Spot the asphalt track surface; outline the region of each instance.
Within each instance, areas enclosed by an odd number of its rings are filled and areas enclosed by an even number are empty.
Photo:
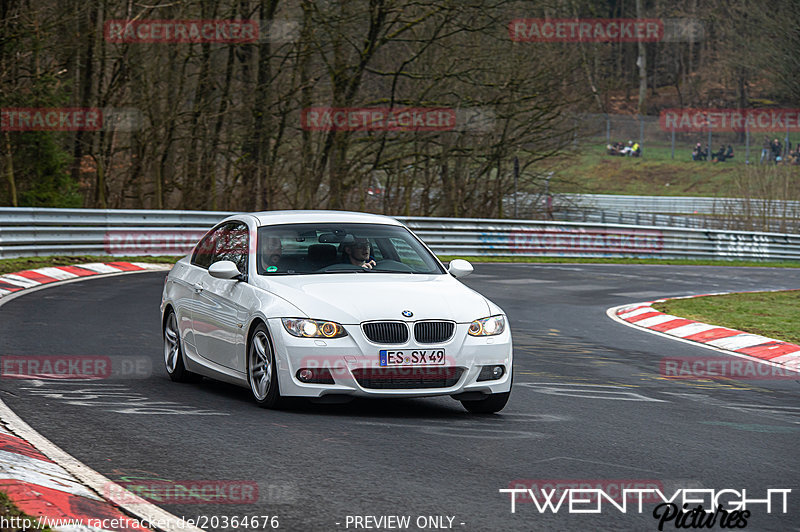
[[[800,288],[800,269],[602,265],[479,264],[465,282],[498,303],[509,316],[515,343],[515,381],[510,403],[500,415],[471,416],[452,398],[358,401],[343,405],[301,405],[287,412],[258,409],[247,390],[206,380],[196,384],[172,384],[163,368],[158,307],[164,272],[101,278],[49,288],[19,297],[0,308],[2,355],[104,355],[118,361],[147,361],[127,379],[75,382],[0,380],[1,399],[40,433],[109,479],[147,484],[153,479],[174,481],[231,481],[258,486],[258,500],[245,504],[158,504],[179,516],[208,518],[207,529],[212,529],[210,517],[278,515],[281,530],[358,530],[348,516],[411,516],[409,530],[416,530],[419,516],[451,516],[453,530],[657,530],[652,504],[623,513],[605,504],[601,514],[540,513],[532,503],[519,503],[512,515],[509,496],[497,491],[519,481],[582,481],[596,487],[606,481],[609,492],[622,482],[659,482],[668,495],[679,488],[746,489],[749,498],[764,498],[767,488],[792,489],[785,515],[777,504],[768,515],[763,504],[752,506],[748,530],[797,530],[800,516],[800,384],[796,381],[669,381],[659,375],[659,361],[666,356],[709,357],[717,353],[620,325],[605,316],[608,307],[655,298],[713,292]]]

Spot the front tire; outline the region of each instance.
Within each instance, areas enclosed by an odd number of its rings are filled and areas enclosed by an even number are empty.
[[[200,378],[198,375],[188,371],[185,367],[176,316],[174,311],[170,309],[164,322],[164,329],[163,333],[164,343],[164,359],[167,372],[171,380],[175,382],[197,382]]]
[[[505,407],[510,397],[511,389],[509,391],[500,393],[490,394],[484,398],[477,400],[465,400],[461,402],[465,409],[471,413],[480,414],[490,414],[499,412]],[[511,385],[513,388],[513,369],[512,367],[511,380]]]
[[[510,396],[510,391],[508,392],[489,394],[485,398],[477,400],[465,400],[461,401],[462,405],[471,413],[480,414],[489,414],[498,412],[506,406]]]
[[[265,408],[279,408],[284,401],[280,394],[274,353],[265,325],[261,322],[252,332],[248,345],[247,368],[248,381],[252,395],[257,404]]]

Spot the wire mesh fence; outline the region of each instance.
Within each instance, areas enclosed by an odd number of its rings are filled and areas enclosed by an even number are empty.
[[[796,150],[800,140],[800,134],[789,127],[782,129],[777,127],[772,131],[749,132],[745,131],[734,132],[711,129],[695,132],[670,131],[666,129],[659,117],[635,115],[603,114],[581,114],[574,117],[576,132],[574,142],[575,148],[587,144],[601,145],[606,146],[621,143],[623,147],[637,142],[641,147],[641,157],[651,160],[665,159],[678,160],[693,160],[693,153],[699,143],[705,155],[697,160],[705,162],[714,162],[718,159],[713,156],[721,149],[723,154],[728,153],[728,145],[732,150],[732,157],[725,157],[723,162],[733,162],[749,164],[763,164],[776,162],[770,146],[762,159],[762,149],[776,140],[780,144],[781,162],[800,164],[800,159],[796,160],[789,154]]]

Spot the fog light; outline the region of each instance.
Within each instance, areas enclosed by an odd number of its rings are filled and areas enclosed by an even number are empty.
[[[481,381],[496,380],[501,378],[505,373],[505,369],[503,365],[498,365],[494,366],[484,366],[481,371],[476,381]]]
[[[302,383],[317,384],[334,384],[335,382],[329,369],[327,368],[316,368],[312,369],[308,368],[303,368],[297,371],[296,376]]]
[[[504,367],[502,366],[494,366],[492,369],[492,375],[494,379],[498,379],[502,377],[504,373]]]

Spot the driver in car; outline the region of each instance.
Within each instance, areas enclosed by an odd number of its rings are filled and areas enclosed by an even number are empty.
[[[344,257],[350,264],[362,267],[366,269],[371,269],[376,266],[376,261],[370,255],[371,247],[369,241],[364,238],[356,238],[353,242],[344,244]]]

